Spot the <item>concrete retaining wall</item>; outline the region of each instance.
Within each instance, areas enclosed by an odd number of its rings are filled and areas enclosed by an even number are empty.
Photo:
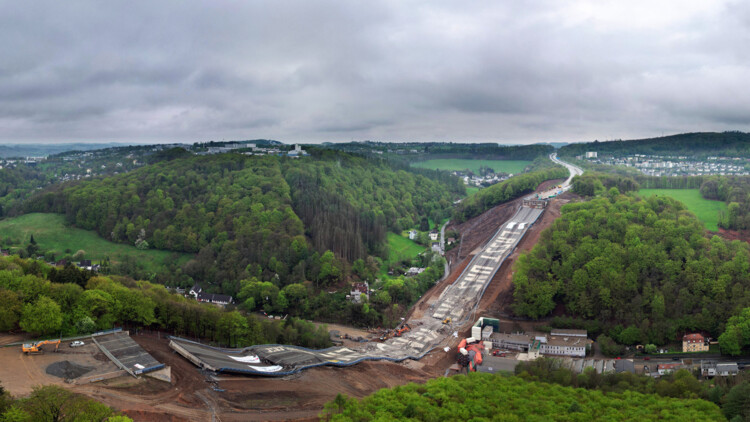
[[[164,382],[171,383],[171,367],[166,366],[159,370],[142,374],[145,376],[151,377]]]
[[[72,384],[84,384],[102,381],[108,379],[116,378],[122,376],[129,375],[125,370],[119,370],[113,372],[102,374],[97,374],[89,376],[81,377],[75,379],[69,380],[65,381]]]

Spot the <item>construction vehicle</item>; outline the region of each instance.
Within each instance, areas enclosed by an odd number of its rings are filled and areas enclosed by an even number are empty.
[[[61,338],[56,340],[45,340],[33,343],[24,343],[22,346],[22,351],[27,354],[40,354],[44,352],[43,345],[54,345],[55,347],[53,351],[57,353],[60,343],[61,345]]]
[[[452,321],[451,317],[447,317],[441,322],[444,324],[450,324]]]
[[[397,329],[394,335],[397,337],[400,337],[403,333],[408,331],[411,329],[409,325],[408,324],[404,322],[405,323],[402,323],[400,328]]]

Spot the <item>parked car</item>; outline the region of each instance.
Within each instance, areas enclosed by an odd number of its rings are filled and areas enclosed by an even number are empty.
[[[646,356],[642,359],[646,360],[650,360],[650,357],[648,356]]]
[[[80,347],[85,345],[86,344],[82,341],[77,340],[70,343],[70,347]]]

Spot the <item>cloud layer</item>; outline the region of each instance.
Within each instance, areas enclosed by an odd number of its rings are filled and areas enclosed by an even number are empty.
[[[743,2],[696,1],[571,1],[498,2],[400,1],[362,2],[322,1],[232,1],[192,2],[168,1],[3,2],[0,24],[0,142],[114,141],[133,142],[182,142],[259,138],[306,142],[365,140],[419,140],[529,142],[632,138],[701,130],[750,130],[750,4]]]

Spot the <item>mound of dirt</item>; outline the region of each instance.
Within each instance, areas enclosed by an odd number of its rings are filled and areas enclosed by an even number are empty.
[[[68,361],[60,361],[49,365],[46,369],[46,373],[64,379],[75,379],[93,370],[95,368],[81,365]]]

